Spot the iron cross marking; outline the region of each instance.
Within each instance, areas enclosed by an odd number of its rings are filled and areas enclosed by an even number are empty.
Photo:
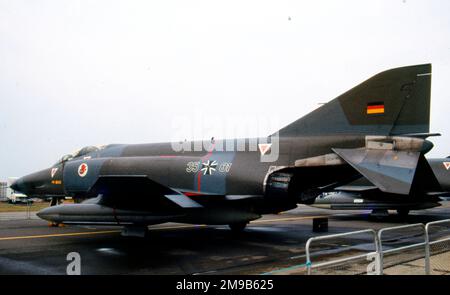
[[[207,175],[205,174],[211,175],[213,171],[216,171],[217,163],[215,160],[211,162],[209,159],[206,163],[202,163],[202,167],[201,171],[203,172],[203,175]]]

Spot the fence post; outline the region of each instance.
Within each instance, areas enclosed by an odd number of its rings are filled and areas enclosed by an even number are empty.
[[[441,220],[430,222],[425,225],[425,230],[426,248],[426,252],[425,267],[425,271],[427,275],[431,275],[431,256],[430,241],[429,230],[431,225],[441,224],[450,223],[450,219],[445,219],[447,220]]]
[[[380,240],[376,231],[374,229],[373,232],[375,245],[376,255],[376,264],[378,264],[377,270],[379,271],[375,274],[378,275],[382,275],[383,273],[383,262],[382,264],[383,259],[382,255],[382,251],[380,251],[381,247],[381,245]]]
[[[310,249],[309,249],[312,239],[311,237],[307,242],[305,248],[306,259],[307,275],[311,275],[311,264],[310,253]]]
[[[384,265],[383,261],[384,257],[383,258],[382,240],[381,236],[382,232],[382,229],[378,231],[377,238],[377,242],[378,244],[377,249],[379,252],[379,264],[380,262],[379,271],[379,275],[383,275],[384,273]]]
[[[428,223],[425,227],[425,273],[426,275],[430,275],[430,248],[428,230]]]
[[[429,248],[426,247],[429,246],[427,233],[426,232],[426,227],[424,224],[420,223],[415,223],[417,224],[412,224],[393,227],[383,228],[378,231],[378,237],[380,253],[380,261],[381,265],[380,270],[381,274],[384,274],[384,255],[382,247],[382,235],[385,231],[389,231],[403,229],[410,228],[419,227],[422,229],[424,237],[424,243],[414,244],[415,245],[421,245],[423,244],[425,247],[425,255],[424,259],[425,265],[425,274],[429,274],[429,268],[427,270],[427,256],[429,259]],[[428,255],[427,253],[428,250]],[[429,266],[429,262],[428,265]]]

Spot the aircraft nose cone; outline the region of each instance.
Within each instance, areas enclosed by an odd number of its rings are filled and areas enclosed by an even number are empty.
[[[11,189],[17,192],[19,192],[27,195],[32,192],[35,185],[35,183],[34,179],[27,175],[27,176],[22,177],[13,182],[10,186]]]
[[[61,183],[61,179],[60,175],[52,174],[52,169],[48,168],[22,177],[18,179],[10,185],[10,188],[16,191],[18,191],[30,197],[45,197],[58,195],[63,195],[63,188]],[[52,176],[59,180],[59,184],[52,183],[53,178]]]
[[[22,192],[21,189],[23,189],[23,182],[22,178],[19,179],[13,182],[10,186],[11,189],[18,192]]]

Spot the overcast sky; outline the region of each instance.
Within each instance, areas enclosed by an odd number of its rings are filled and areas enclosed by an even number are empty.
[[[113,143],[142,143],[174,140],[173,118],[197,120],[203,131],[198,134],[186,134],[185,138],[220,138],[224,136],[221,128],[210,127],[231,117],[235,120],[250,117],[264,122],[265,118],[273,118],[271,125],[260,124],[255,136],[267,135],[302,116],[380,71],[395,67],[425,63],[433,63],[431,131],[443,133],[442,137],[432,139],[436,146],[427,156],[442,157],[450,155],[450,136],[448,94],[450,75],[450,0],[323,1],[114,1],[36,1],[0,0],[0,180],[10,176],[19,176],[48,167],[62,156],[86,145]],[[236,136],[249,136],[238,130]]]

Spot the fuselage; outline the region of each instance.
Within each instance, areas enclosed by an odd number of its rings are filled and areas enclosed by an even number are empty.
[[[267,138],[259,139],[250,139],[218,140],[211,142],[188,142],[182,143],[186,149],[179,151],[174,151],[174,143],[134,144],[111,144],[98,149],[86,149],[86,152],[66,158],[49,168],[23,177],[15,183],[16,188],[30,196],[35,197],[70,196],[81,199],[97,180],[99,176],[118,175],[144,175],[161,184],[178,190],[185,193],[196,193],[206,195],[264,195],[264,182],[270,170],[279,167],[293,166],[296,160],[315,156],[330,153],[332,147],[353,148],[364,145],[364,136],[342,136],[280,138],[275,141]],[[269,162],[262,161],[262,152],[256,142],[268,142],[272,145],[265,155],[273,156]]]
[[[178,151],[180,143],[132,144],[112,144],[100,148],[88,147],[83,149],[77,154],[64,158],[52,167],[24,177],[15,184],[19,190],[36,197],[70,196],[84,200],[89,190],[101,176],[146,176],[156,182],[194,198],[201,203],[207,199],[200,196],[228,196],[232,198],[243,196],[258,196],[262,197],[242,207],[258,214],[275,213],[296,207],[299,200],[280,197],[264,198],[267,178],[272,171],[286,167],[293,167],[297,160],[314,157],[332,152],[332,148],[357,148],[365,145],[365,136],[341,135],[335,136],[280,138],[276,141],[265,138],[261,139],[244,139],[189,142],[182,142],[183,149]],[[318,198],[314,205],[319,206],[354,209],[380,206],[394,208],[406,206],[419,209],[433,207],[439,205],[435,197],[426,200],[411,199],[409,204],[402,196],[391,195],[387,200],[374,196],[374,201],[369,203],[361,203],[353,201],[361,197],[352,195],[332,195],[325,199]],[[443,190],[450,190],[450,178],[445,163],[447,159],[431,159],[429,163]],[[268,142],[271,146],[263,154],[272,156],[268,162],[262,161],[263,153],[257,142]],[[227,206],[224,202],[208,202],[207,210]],[[127,195],[123,198],[136,203],[137,196]]]

